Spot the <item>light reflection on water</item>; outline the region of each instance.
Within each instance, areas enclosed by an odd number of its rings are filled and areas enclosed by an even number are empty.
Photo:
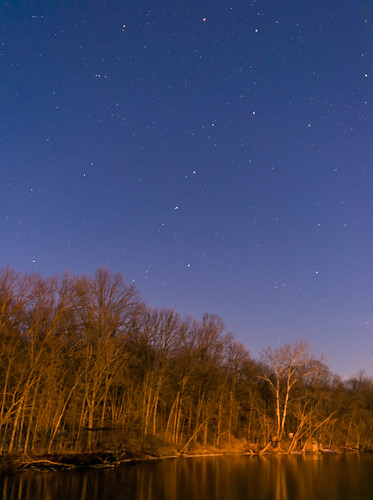
[[[57,500],[61,499],[98,500],[122,499],[127,500],[239,500],[247,499],[264,500],[352,500],[373,498],[373,456],[369,454],[355,455],[333,456],[308,456],[250,457],[242,456],[169,459],[161,462],[142,463],[134,465],[123,465],[115,470],[94,470],[37,474],[25,473],[14,476],[0,478],[0,495],[3,500]]]

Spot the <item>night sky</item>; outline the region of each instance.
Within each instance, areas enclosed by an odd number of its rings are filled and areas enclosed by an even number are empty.
[[[325,352],[331,370],[346,378],[364,368],[370,377],[373,371],[373,0],[260,0],[251,2],[242,0],[136,0],[12,1],[0,3],[0,263],[22,272],[36,271],[46,276],[65,271],[92,274],[98,266],[120,272],[129,285],[133,280],[149,306],[166,307],[199,318],[205,311],[221,316],[238,341],[243,342],[255,358],[266,345],[280,346],[299,337],[310,343],[317,356]]]

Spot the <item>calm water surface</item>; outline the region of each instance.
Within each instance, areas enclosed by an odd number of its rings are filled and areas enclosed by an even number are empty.
[[[132,500],[239,500],[247,499],[260,500],[338,500],[373,499],[373,458],[371,454],[355,455],[312,457],[293,456],[267,457],[215,457],[168,459],[158,463],[146,462],[135,465],[123,465],[115,470],[105,470],[38,474],[24,473],[12,477],[0,478],[0,499],[5,500],[56,500],[60,499],[99,500],[119,499]]]

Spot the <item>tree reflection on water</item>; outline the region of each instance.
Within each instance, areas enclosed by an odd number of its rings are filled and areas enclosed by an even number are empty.
[[[51,473],[24,473],[0,479],[0,491],[2,500],[57,500],[61,499],[98,500],[120,499],[129,500],[239,500],[243,499],[268,500],[363,499],[371,499],[373,488],[373,457],[369,454],[361,454],[332,456],[278,456],[258,457],[236,456],[169,459],[156,463],[142,463],[135,465],[123,465],[115,470],[92,470]]]

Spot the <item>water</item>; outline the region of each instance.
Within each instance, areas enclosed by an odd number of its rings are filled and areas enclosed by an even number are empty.
[[[124,464],[117,469],[93,470],[37,474],[33,473],[24,473],[9,477],[0,477],[0,499],[5,500],[76,500],[203,500],[342,500],[373,499],[373,455],[368,454],[360,455],[351,455],[306,457],[300,456],[258,457],[236,456],[169,459],[159,462],[146,462],[134,465]]]

